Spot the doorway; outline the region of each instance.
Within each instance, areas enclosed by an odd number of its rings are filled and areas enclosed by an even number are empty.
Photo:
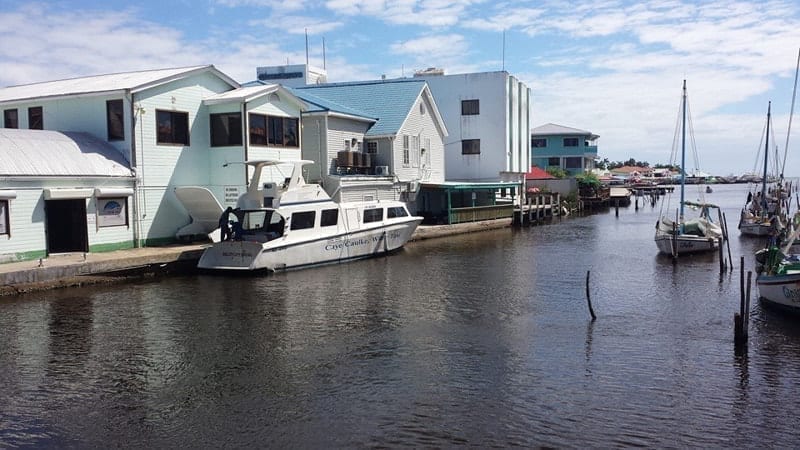
[[[88,252],[88,239],[86,205],[85,199],[68,199],[64,200],[45,200],[45,207],[47,247],[48,254],[74,252]]]

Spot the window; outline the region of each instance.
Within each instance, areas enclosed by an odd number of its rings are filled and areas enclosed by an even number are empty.
[[[249,113],[249,131],[250,145],[288,147],[299,147],[299,118],[270,116],[254,113]]]
[[[298,134],[299,127],[297,118],[281,117],[268,116],[269,131],[268,138],[269,145],[287,147],[299,147]]]
[[[9,200],[0,200],[0,235],[10,235],[9,216]]]
[[[315,215],[316,211],[307,211],[303,212],[297,212],[292,214],[291,221],[290,230],[298,230],[312,228],[314,227]]]
[[[462,141],[462,155],[476,154],[480,154],[480,139],[466,139]]]
[[[583,158],[581,157],[566,157],[565,160],[565,168],[570,169],[582,169],[583,167]]]
[[[405,217],[409,215],[404,207],[390,207],[388,208],[387,209],[387,218],[391,219],[392,218]]]
[[[547,146],[547,139],[545,138],[532,138],[532,147],[535,148],[546,148]]]
[[[563,146],[566,147],[578,147],[579,138],[564,138],[563,141]]]
[[[461,115],[480,115],[479,106],[479,99],[474,99],[472,100],[461,100]]]
[[[420,115],[425,115],[426,111],[424,102],[422,100],[420,103]]]
[[[211,147],[222,146],[237,146],[242,144],[241,133],[241,113],[222,113],[220,114],[210,114],[211,142]]]
[[[127,197],[119,197],[117,198],[97,198],[97,227],[128,226],[128,216]]]
[[[28,110],[28,128],[32,129],[43,130],[43,107],[29,107]]]
[[[377,154],[377,146],[378,148],[377,142],[371,141],[373,142],[367,142],[367,150],[366,152],[370,154]]]
[[[9,109],[4,111],[4,127],[7,128],[14,128],[14,129],[18,128],[18,113],[17,109]]]
[[[407,135],[403,135],[403,164],[409,164],[410,162],[410,143],[409,136]]]
[[[123,102],[120,98],[119,100],[109,100],[106,102],[107,116],[107,133],[109,141],[124,140],[124,123]]]
[[[382,221],[383,219],[383,208],[373,208],[369,209],[365,209],[363,215],[363,223],[368,223]]]
[[[189,145],[189,115],[185,112],[170,111],[156,110],[157,132],[157,144],[174,144]]]
[[[548,166],[553,166],[560,167],[561,161],[560,162],[560,157],[549,157],[548,160]]]
[[[268,145],[267,134],[267,116],[265,115],[253,113],[249,113],[249,141],[250,145],[264,146]]]
[[[333,226],[338,224],[338,209],[328,209],[321,211],[321,222],[320,226],[322,227]]]

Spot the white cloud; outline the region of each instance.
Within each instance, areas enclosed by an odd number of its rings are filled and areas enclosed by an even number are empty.
[[[254,26],[259,26],[275,30],[279,30],[283,33],[298,34],[303,34],[307,31],[309,35],[319,35],[327,33],[342,27],[344,23],[340,21],[312,17],[308,16],[289,15],[283,16],[272,16],[267,19],[251,20],[247,25]]]
[[[324,5],[334,13],[352,16],[365,16],[374,17],[391,24],[436,27],[447,27],[457,25],[466,12],[469,6],[475,4],[480,3],[484,0],[328,0]]]

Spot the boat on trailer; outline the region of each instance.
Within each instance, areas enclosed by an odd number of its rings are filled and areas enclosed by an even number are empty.
[[[308,160],[290,161],[257,160],[244,163],[253,168],[253,174],[246,192],[239,197],[236,209],[223,212],[220,218],[222,239],[206,249],[198,262],[198,268],[213,271],[275,271],[295,269],[324,264],[338,263],[387,254],[404,246],[424,218],[410,215],[404,202],[383,200],[348,202],[334,202],[319,184],[306,183],[302,174],[302,165],[314,163]],[[283,183],[259,182],[263,168],[293,164],[292,174]]]

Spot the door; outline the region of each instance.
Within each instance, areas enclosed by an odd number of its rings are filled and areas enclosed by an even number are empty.
[[[45,205],[47,248],[48,254],[72,252],[88,252],[88,241],[87,226],[86,203],[85,199],[68,199],[66,200],[46,200]]]

